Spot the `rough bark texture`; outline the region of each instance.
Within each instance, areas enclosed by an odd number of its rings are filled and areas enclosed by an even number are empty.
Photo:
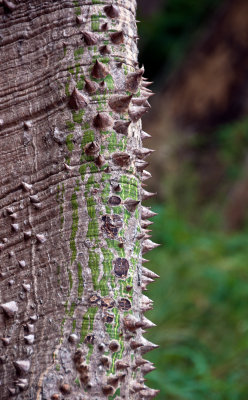
[[[1,214],[0,230],[1,272],[0,278],[1,304],[0,320],[1,334],[0,384],[2,400],[12,397],[20,400],[49,399],[142,399],[154,397],[157,392],[144,386],[143,375],[153,369],[151,364],[143,360],[142,355],[155,347],[141,336],[144,330],[154,325],[142,315],[151,305],[151,301],[141,293],[156,275],[142,267],[142,254],[156,246],[149,239],[146,229],[148,225],[147,219],[154,214],[140,204],[142,199],[149,198],[151,194],[143,190],[141,181],[150,175],[142,171],[147,164],[143,159],[150,151],[142,147],[142,142],[148,135],[141,131],[140,117],[148,110],[147,99],[150,95],[137,62],[135,0],[121,0],[117,2],[50,0],[46,1],[32,0],[10,2],[3,0],[0,5],[1,71],[0,76],[1,98],[0,166],[1,196],[0,200]]]

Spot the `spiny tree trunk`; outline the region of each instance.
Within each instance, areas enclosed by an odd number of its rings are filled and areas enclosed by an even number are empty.
[[[142,146],[142,140],[149,136],[141,130],[140,118],[148,107],[147,100],[150,94],[137,62],[135,0],[120,0],[116,2],[57,0],[38,0],[14,1],[3,0],[0,7],[1,31],[1,133],[0,137],[1,165],[1,223],[0,227],[1,273],[0,279],[1,301],[0,323],[1,329],[1,400],[12,397],[18,399],[140,399],[153,398],[157,392],[144,386],[143,375],[154,367],[141,356],[155,346],[141,336],[145,329],[154,325],[142,315],[151,305],[151,301],[141,292],[156,275],[142,266],[142,254],[156,246],[150,241],[147,229],[152,212],[141,205],[141,201],[153,195],[143,190],[142,181],[150,176],[144,169],[147,164],[143,159],[151,152]]]

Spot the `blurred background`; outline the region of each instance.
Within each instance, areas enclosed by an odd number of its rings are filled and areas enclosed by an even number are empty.
[[[153,240],[163,245],[147,256],[152,261],[147,265],[161,276],[145,293],[154,300],[154,309],[146,315],[159,326],[148,333],[147,338],[160,345],[160,349],[154,351],[147,356],[158,368],[147,376],[149,386],[162,390],[156,399],[178,400],[248,400],[248,394],[248,0],[139,0],[138,6],[140,62],[145,65],[145,77],[155,82],[150,88],[157,93],[151,99],[152,109],[144,119],[144,130],[152,134],[152,138],[144,144],[157,150],[150,158],[150,170],[154,178],[147,181],[149,190],[158,192],[156,200],[150,204],[159,215],[154,218]]]

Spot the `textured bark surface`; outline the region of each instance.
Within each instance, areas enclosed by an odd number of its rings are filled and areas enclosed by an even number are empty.
[[[153,195],[142,189],[142,180],[149,178],[150,174],[143,171],[147,164],[143,159],[151,152],[142,146],[142,140],[150,136],[142,132],[140,118],[148,108],[147,100],[150,94],[137,62],[135,0],[121,0],[112,2],[51,0],[46,1],[30,0],[13,2],[2,0],[0,7],[1,70],[0,129],[0,207],[1,211],[0,230],[1,273],[0,278],[0,316],[1,338],[0,379],[2,400],[12,397],[20,400],[49,399],[138,399],[153,398],[157,392],[144,386],[143,375],[154,367],[143,359],[142,355],[156,346],[142,338],[144,330],[154,325],[142,315],[151,306],[151,302],[141,291],[156,277],[152,272],[142,267],[142,254],[156,246],[150,241],[147,229],[152,212],[141,205],[141,200]]]

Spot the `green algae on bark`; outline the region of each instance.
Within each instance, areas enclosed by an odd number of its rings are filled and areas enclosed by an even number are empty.
[[[78,208],[77,195],[75,191],[72,195],[71,199],[72,213],[72,225],[71,229],[70,246],[72,252],[71,257],[71,264],[75,261],[77,253],[76,240],[75,242],[77,232],[78,230],[78,223],[79,219],[78,212]]]

